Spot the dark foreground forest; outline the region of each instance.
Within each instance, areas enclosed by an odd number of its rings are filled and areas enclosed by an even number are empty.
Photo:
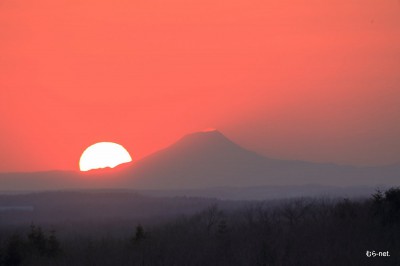
[[[393,188],[383,192],[378,191],[367,199],[340,199],[306,198],[275,201],[229,202],[183,198],[152,200],[152,205],[141,204],[142,209],[157,206],[157,211],[175,206],[182,210],[191,209],[192,211],[175,212],[159,216],[152,214],[152,218],[140,216],[120,218],[90,216],[94,219],[64,221],[51,216],[47,222],[38,216],[32,216],[34,211],[24,216],[3,211],[0,223],[0,265],[172,265],[336,265],[400,265],[400,189]],[[49,204],[49,195],[34,196],[3,196],[0,201],[4,204],[28,199],[34,202],[32,207]],[[62,210],[58,208],[52,213],[60,218]],[[100,212],[107,212],[107,206],[99,205]],[[137,200],[144,202],[142,198],[135,196]],[[17,220],[10,223],[12,216]]]

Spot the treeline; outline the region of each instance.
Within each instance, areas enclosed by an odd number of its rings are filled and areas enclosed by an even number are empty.
[[[8,237],[4,243],[2,243],[2,247],[0,251],[1,265],[19,265],[26,263],[30,260],[34,260],[37,258],[45,258],[45,259],[57,257],[61,252],[60,244],[55,234],[55,231],[53,230],[47,233],[42,230],[42,228],[31,224],[29,232],[24,236],[18,233],[14,233]]]
[[[97,237],[87,236],[80,234],[59,240],[55,231],[45,231],[41,227],[33,225],[24,233],[15,233],[1,238],[0,249],[0,265],[161,265],[302,265],[306,266],[319,265],[400,265],[400,188],[393,188],[384,192],[378,191],[368,199],[362,200],[299,199],[283,201],[278,204],[269,202],[253,202],[242,208],[234,210],[225,210],[215,204],[193,215],[183,215],[163,224],[150,226],[143,224],[132,225],[131,231],[127,232],[125,237],[116,237],[105,232]],[[383,256],[371,256],[378,253]],[[374,252],[367,255],[367,251]]]

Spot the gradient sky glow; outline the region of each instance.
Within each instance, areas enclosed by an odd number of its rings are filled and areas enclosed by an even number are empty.
[[[170,144],[185,134],[211,127],[217,128],[239,144],[271,157],[365,165],[400,163],[400,0],[289,0],[285,1],[245,0],[171,0],[167,1],[145,0],[134,1],[122,0],[59,0],[2,0],[0,7],[0,171],[29,171],[59,169],[77,170],[80,156],[84,149],[98,141],[112,141],[122,144],[135,160]]]

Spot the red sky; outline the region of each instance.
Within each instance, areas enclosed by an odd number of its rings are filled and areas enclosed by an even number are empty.
[[[394,0],[308,0],[269,1],[261,0],[171,0],[167,1],[143,0],[136,1],[120,0],[59,0],[3,0],[0,6],[0,171],[29,171],[59,169],[77,170],[79,157],[86,147],[98,141],[113,141],[124,145],[136,160],[173,142],[185,134],[213,126],[243,146],[272,157],[364,165],[390,164],[400,160],[400,1]]]

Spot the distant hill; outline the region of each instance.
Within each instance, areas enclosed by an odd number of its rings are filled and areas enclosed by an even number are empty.
[[[350,187],[364,187],[391,186],[400,184],[400,165],[396,165],[380,167],[357,167],[289,160],[281,160],[264,157],[252,151],[243,148],[230,140],[217,130],[205,132],[200,132],[189,134],[170,146],[138,161],[112,169],[106,169],[91,171],[87,173],[55,171],[51,172],[17,173],[0,173],[0,191],[21,190],[47,190],[117,188],[140,190],[178,190],[187,191],[183,193],[176,193],[181,195],[195,191],[201,191],[205,193],[206,189],[214,189],[211,191],[225,191],[224,194],[240,193],[240,188],[245,189],[247,194],[251,194],[256,187],[263,187],[268,193],[277,186],[285,186],[291,189],[286,190],[281,187],[275,191],[295,191],[295,186],[301,186],[302,191],[315,191],[315,186],[309,185],[330,186],[329,191],[335,186]],[[258,195],[262,195],[263,191],[257,190]]]

